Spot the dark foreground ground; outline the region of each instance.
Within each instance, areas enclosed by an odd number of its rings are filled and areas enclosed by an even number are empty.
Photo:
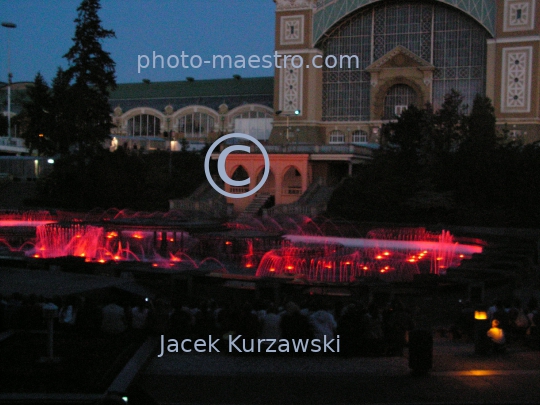
[[[268,355],[264,357],[199,354],[169,354],[159,358],[154,358],[136,383],[161,404],[346,404],[369,403],[375,404],[390,403],[540,403],[540,352],[518,345],[509,348],[507,354],[484,357],[475,355],[473,343],[457,343],[436,337],[434,349],[434,365],[431,373],[424,377],[411,376],[406,353],[404,357],[358,358],[348,358],[317,356],[305,357]]]

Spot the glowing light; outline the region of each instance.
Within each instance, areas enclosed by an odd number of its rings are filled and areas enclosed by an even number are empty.
[[[487,312],[483,311],[475,311],[475,319],[478,320],[486,320],[488,319]]]
[[[366,271],[370,268],[366,267],[368,266],[364,266],[362,269]]]
[[[437,259],[435,260],[440,261],[444,259],[441,257],[437,257]]]
[[[109,239],[111,239],[116,237],[119,235],[115,232],[109,232],[106,237]]]
[[[122,258],[120,256],[116,255],[115,257],[114,255],[114,260],[119,260]]]
[[[375,258],[378,260],[384,259],[383,258],[383,256],[379,255],[378,254]]]
[[[382,254],[385,256],[389,256],[390,254],[390,252],[386,251]]]
[[[103,264],[104,263],[107,261],[103,259],[99,259],[98,262]]]
[[[385,273],[386,270],[385,269],[381,269],[380,272],[381,273]]]
[[[153,267],[158,267],[158,264],[157,263],[153,263],[152,266]]]
[[[132,237],[136,239],[143,239],[143,236],[141,234],[135,233],[137,234],[133,234]]]
[[[275,272],[275,267],[274,269],[273,267],[268,270],[271,272]]]
[[[80,256],[80,257],[84,257],[87,255],[85,253],[81,253]]]
[[[232,242],[230,241],[226,241],[225,244],[228,245],[232,245]]]
[[[332,265],[328,264],[324,266],[326,267],[324,268],[331,269],[332,267]]]
[[[288,270],[293,270],[294,268],[294,266],[290,265],[289,265],[285,268]]]
[[[412,258],[411,257],[408,261],[411,263],[415,263],[416,261],[416,259]]]
[[[250,268],[254,266],[250,263],[248,263],[244,266],[247,268]]]
[[[33,257],[36,258],[40,258],[40,255],[38,254],[34,254]]]
[[[352,262],[348,261],[343,264],[347,265],[350,265],[351,263]]]
[[[460,253],[459,258],[464,258],[465,257],[462,253],[461,255]]]

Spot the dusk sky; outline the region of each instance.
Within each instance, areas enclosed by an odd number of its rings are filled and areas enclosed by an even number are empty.
[[[273,54],[274,48],[275,3],[270,0],[102,0],[100,14],[103,28],[115,30],[116,39],[107,40],[102,44],[104,49],[109,52],[116,63],[117,83],[139,82],[146,78],[155,81],[166,81],[183,80],[189,76],[199,79],[227,78],[236,73],[246,77],[273,75],[273,69],[213,69],[207,65],[197,69],[168,68],[165,61],[165,68],[147,68],[138,73],[138,55],[146,54],[151,57],[153,51],[164,56],[175,55],[180,56],[183,50],[188,55],[198,54],[205,60],[211,60],[213,54],[229,54],[233,57],[240,54],[245,56]],[[49,83],[54,76],[58,66],[66,67],[67,63],[63,56],[71,47],[75,29],[74,21],[80,0],[0,0],[0,21],[18,24],[16,29],[0,28],[0,81],[7,82],[7,53],[8,31],[11,45],[11,68],[14,82],[32,81],[39,70]]]

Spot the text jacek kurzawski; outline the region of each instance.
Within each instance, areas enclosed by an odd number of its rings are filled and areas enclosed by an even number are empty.
[[[221,352],[218,347],[222,348],[225,347],[229,353],[339,353],[340,349],[340,337],[338,334],[335,339],[328,339],[326,335],[321,339],[246,339],[239,335],[224,340],[224,344],[220,344],[220,338],[215,339],[210,334],[207,339],[185,339],[181,340],[171,339],[166,339],[164,335],[161,335],[161,345],[160,354],[156,357],[161,357],[166,353],[217,353]]]

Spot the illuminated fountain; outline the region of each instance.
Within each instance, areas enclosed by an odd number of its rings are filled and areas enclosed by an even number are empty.
[[[58,220],[52,216],[49,211],[37,211],[23,212],[10,211],[6,212],[0,212],[0,227],[36,227],[42,225],[52,223],[54,223]]]
[[[257,269],[256,275],[260,277],[292,276],[301,277],[313,282],[337,282],[346,283],[355,281],[363,277],[375,277],[387,281],[411,281],[415,275],[420,273],[445,274],[447,268],[458,265],[463,258],[482,252],[482,246],[456,243],[449,232],[444,231],[440,234],[430,233],[421,228],[403,232],[393,230],[384,235],[395,239],[355,238],[306,235],[284,235],[285,240],[291,242],[290,246],[270,251],[263,257]],[[373,232],[367,236],[379,237],[381,233]]]
[[[459,243],[448,231],[430,232],[423,228],[381,228],[362,231],[352,223],[321,218],[313,219],[306,216],[253,218],[240,222],[221,223],[190,220],[188,214],[176,211],[152,213],[110,209],[105,211],[95,210],[83,215],[66,213],[52,215],[48,212],[24,213],[0,213],[0,249],[4,254],[25,255],[34,259],[51,259],[70,256],[82,258],[89,263],[141,262],[158,269],[183,270],[190,269],[226,271],[260,277],[291,277],[313,282],[348,283],[365,278],[376,278],[388,281],[411,281],[416,274],[444,275],[447,268],[459,266],[461,260],[482,252],[482,241]],[[21,228],[13,227],[9,221],[19,221]]]
[[[218,259],[209,257],[198,262],[182,251],[188,246],[193,245],[194,241],[186,232],[178,231],[143,231],[127,229],[112,231],[107,231],[102,227],[91,225],[74,223],[76,224],[49,224],[37,227],[35,247],[26,254],[36,259],[55,258],[69,256],[85,258],[86,262],[102,263],[131,261],[152,263],[152,267],[157,268],[180,269],[199,269],[203,266],[217,268],[222,271],[226,268]]]

